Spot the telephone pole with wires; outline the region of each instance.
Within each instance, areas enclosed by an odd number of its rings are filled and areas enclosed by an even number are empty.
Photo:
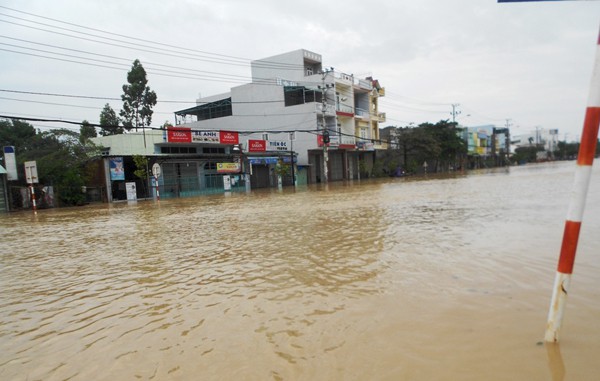
[[[452,122],[455,123],[456,119],[456,117],[462,112],[456,109],[461,105],[459,104],[451,104],[452,110],[451,114],[452,116]]]
[[[322,85],[318,87],[321,89],[322,99],[322,109],[321,128],[322,132],[323,154],[323,183],[328,183],[328,146],[330,139],[329,130],[327,126],[325,115],[327,104],[327,90],[335,85],[333,83],[329,84],[326,84],[326,78],[329,73],[333,72],[333,68],[328,68],[321,72],[322,76]]]

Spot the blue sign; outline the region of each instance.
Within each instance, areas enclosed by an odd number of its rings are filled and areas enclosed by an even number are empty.
[[[110,175],[110,179],[113,181],[125,180],[125,174],[123,162],[123,158],[121,157],[114,157],[109,160]]]

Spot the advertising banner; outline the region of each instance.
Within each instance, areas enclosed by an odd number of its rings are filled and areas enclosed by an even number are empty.
[[[220,143],[223,144],[239,144],[239,135],[237,132],[223,131],[219,131],[220,135]]]
[[[192,136],[191,129],[184,127],[167,127],[167,141],[171,143],[192,143]]]
[[[197,143],[214,143],[218,144],[219,142],[219,132],[217,131],[193,131],[192,134],[192,142]]]
[[[18,180],[18,175],[15,154],[15,146],[3,146],[5,168],[7,172],[7,180],[11,181],[14,180]]]
[[[240,163],[234,162],[229,162],[225,163],[217,163],[217,173],[239,173],[241,168]]]
[[[224,189],[226,191],[231,191],[231,186],[232,186],[231,182],[231,178],[229,175],[225,175],[224,177],[223,175],[223,179]]]
[[[264,140],[248,140],[248,152],[265,152],[266,150],[266,141]]]
[[[121,157],[115,157],[109,159],[110,176],[110,180],[113,181],[125,180],[125,175],[123,163],[123,158]]]
[[[136,186],[135,182],[127,182],[126,184],[126,188],[127,200],[130,201],[137,201],[137,195]]]

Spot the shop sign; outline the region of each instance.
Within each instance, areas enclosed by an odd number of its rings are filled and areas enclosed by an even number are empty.
[[[220,143],[223,144],[239,144],[239,134],[236,132],[224,131],[220,131]]]
[[[266,151],[266,141],[264,140],[248,140],[248,152],[262,152]]]
[[[216,131],[193,131],[192,134],[192,142],[197,143],[214,143],[218,144],[219,142],[219,133]]]
[[[288,142],[286,141],[268,141],[268,151],[288,151]]]
[[[191,129],[183,127],[167,127],[167,141],[171,143],[191,143],[192,139]]]
[[[241,167],[240,163],[236,162],[227,162],[223,163],[217,163],[217,173],[239,173],[241,168]]]
[[[279,158],[275,157],[248,157],[248,162],[253,165],[262,165],[277,164]]]

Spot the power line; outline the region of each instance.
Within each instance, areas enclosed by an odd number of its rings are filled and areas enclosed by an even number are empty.
[[[166,65],[152,62],[145,61],[144,64],[146,68],[153,69],[153,66],[175,69],[211,75],[209,78],[238,79],[235,83],[252,82],[252,78],[246,75],[240,75],[223,73],[207,71],[170,65]],[[116,60],[124,61],[128,63],[133,62],[133,59],[129,58],[117,57],[109,55],[90,52],[78,49],[67,48],[55,45],[47,44],[23,39],[0,35],[0,38],[3,38],[17,41],[46,47],[84,54]],[[113,61],[106,62],[108,61],[97,60],[90,58],[65,54],[46,50],[36,49],[19,45],[0,43],[2,45],[3,45],[46,53],[81,59],[90,60],[103,63],[113,63]],[[260,78],[256,77],[255,80],[268,81],[273,81],[272,79],[266,78]],[[160,71],[165,69],[156,69]]]
[[[188,54],[196,59],[211,62],[239,66],[248,66],[250,60],[245,58],[224,55],[197,50],[138,38],[114,33],[98,29],[54,19],[25,12],[2,6],[0,6],[2,8],[40,18],[84,29],[91,30],[136,41],[139,41],[165,47],[177,49],[178,50],[167,49],[161,48],[165,51],[179,54],[183,53]],[[161,54],[160,52],[144,50],[136,47],[155,49],[155,47],[151,46],[93,34],[30,20],[2,13],[0,13],[1,16],[7,17],[30,23],[36,25],[40,25],[65,31],[98,38],[123,44],[133,45],[131,46],[125,46],[91,39],[41,28],[34,27],[4,20],[0,21],[24,27],[88,41],[132,49]],[[282,70],[304,70],[303,65],[289,64],[263,60],[258,60],[253,64],[258,67],[271,68],[276,68]],[[186,52],[194,52],[199,54],[184,53]],[[182,58],[188,57],[178,56]],[[215,58],[209,57],[214,56]]]
[[[22,94],[36,95],[47,96],[59,97],[76,98],[84,99],[105,100],[122,101],[121,98],[80,95],[65,94],[55,93],[37,92],[29,91],[23,91],[7,89],[0,89],[0,92],[4,92]],[[275,103],[281,103],[285,100],[265,100],[263,101],[232,101],[231,104],[252,104]],[[158,100],[158,103],[187,103],[198,104],[197,102],[189,101],[167,100]],[[214,102],[200,102],[200,104],[208,104]]]

